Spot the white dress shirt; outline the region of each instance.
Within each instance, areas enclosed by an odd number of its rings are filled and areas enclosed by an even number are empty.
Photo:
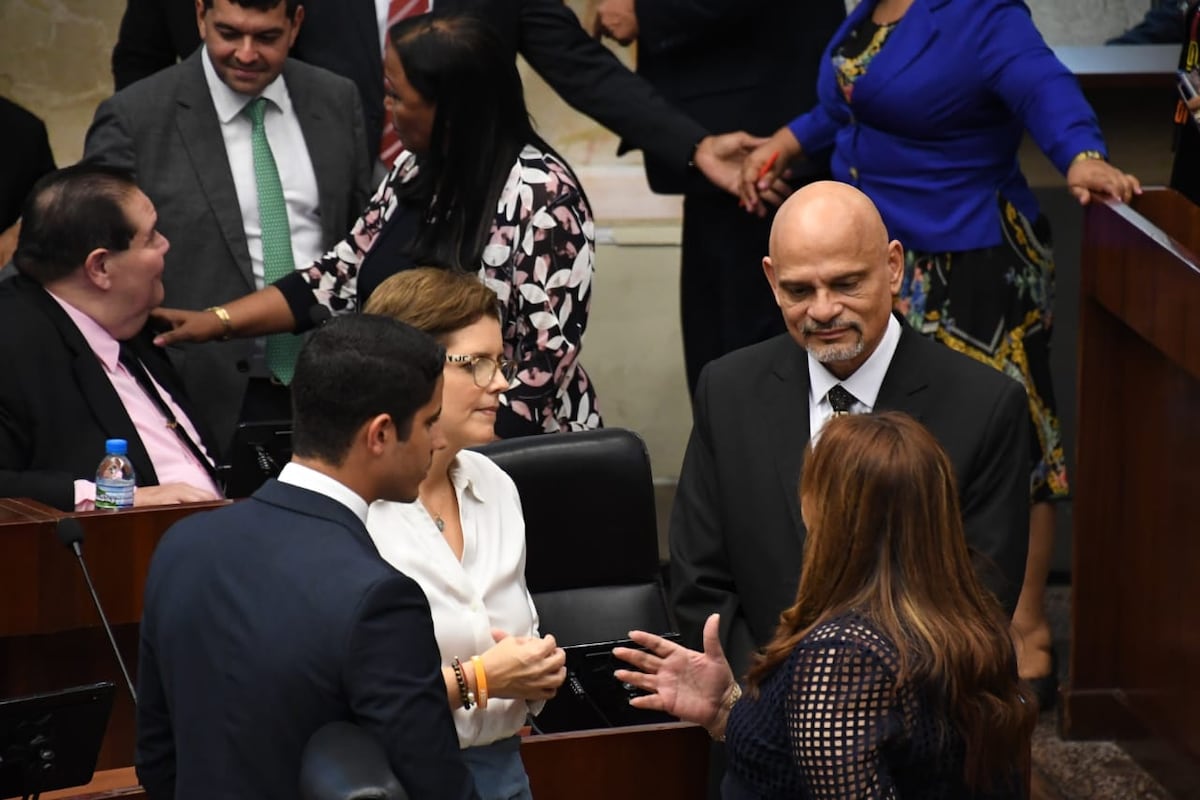
[[[418,583],[428,598],[443,664],[448,666],[455,656],[469,665],[469,658],[493,647],[492,628],[518,636],[537,636],[538,617],[525,583],[525,528],[518,492],[510,477],[485,456],[466,450],[460,452],[451,468],[451,479],[459,504],[464,545],[461,563],[421,503],[408,504],[380,501],[371,504],[367,527],[383,559]],[[491,697],[486,710],[474,709],[453,711],[461,747],[484,745],[514,735],[523,726],[527,711],[539,712],[542,704]]]
[[[839,383],[856,398],[857,402],[851,408],[852,413],[870,413],[874,408],[882,384],[900,339],[901,331],[900,323],[894,315],[889,315],[888,323],[881,341],[875,350],[861,366],[845,380],[840,380],[809,352],[808,359],[810,390],[808,401],[810,420],[810,440],[816,441],[825,423],[834,413],[827,396],[829,390]]]
[[[297,268],[305,267],[323,253],[318,186],[307,146],[282,74],[265,88],[261,95],[268,100],[264,117],[264,126],[276,165],[286,202],[295,264]],[[240,207],[257,289],[264,286],[262,238],[251,140],[252,122],[242,111],[253,98],[234,91],[219,79],[205,49],[202,54],[204,72],[220,125]]]
[[[365,524],[368,516],[368,504],[361,496],[339,481],[325,474],[296,462],[290,462],[283,467],[278,477],[280,482],[318,493],[344,505]]]

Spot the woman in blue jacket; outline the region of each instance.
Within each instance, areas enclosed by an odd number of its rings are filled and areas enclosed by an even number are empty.
[[[1065,462],[1049,371],[1049,341],[1052,322],[1053,270],[1048,226],[1018,165],[1018,148],[1026,130],[1060,171],[1081,204],[1105,195],[1126,200],[1141,190],[1137,179],[1109,165],[1099,126],[1076,81],[1046,45],[1022,0],[865,0],[848,17],[823,54],[816,107],[789,123],[746,159],[742,183],[743,202],[751,209],[760,208],[758,191],[798,158],[832,149],[833,177],[858,187],[876,203],[892,235],[906,246],[905,276],[896,307],[916,329],[1023,382],[1028,391],[1035,462],[1032,468],[1030,542],[1026,578],[1012,624],[1021,676],[1032,681],[1043,705],[1053,702],[1054,688],[1050,633],[1042,606],[1055,520],[1054,503],[1069,494]]]

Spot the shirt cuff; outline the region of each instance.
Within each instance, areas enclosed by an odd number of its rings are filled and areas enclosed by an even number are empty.
[[[76,512],[91,511],[95,509],[95,486],[94,482],[80,479],[74,481],[74,509]]]

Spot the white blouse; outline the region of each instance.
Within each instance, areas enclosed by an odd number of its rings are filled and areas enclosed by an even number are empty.
[[[464,541],[463,557],[460,563],[421,503],[374,502],[370,508],[366,525],[383,559],[418,583],[425,592],[431,608],[435,633],[444,666],[457,657],[470,669],[470,656],[483,653],[495,643],[490,630],[498,629],[517,636],[537,636],[538,617],[525,583],[525,528],[518,492],[510,477],[485,456],[464,449],[451,466],[450,475],[458,500]],[[523,725],[527,712],[537,713],[543,704],[491,697],[487,709],[454,710],[454,718],[461,747],[484,745],[514,735]]]

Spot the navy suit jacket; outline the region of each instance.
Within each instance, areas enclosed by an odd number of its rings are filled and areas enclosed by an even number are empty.
[[[735,670],[744,671],[751,651],[766,644],[774,634],[780,612],[794,604],[806,530],[800,515],[798,493],[802,457],[809,438],[809,377],[806,352],[787,334],[712,361],[702,372],[694,399],[694,425],[686,452],[670,522],[672,602],[686,643],[697,647],[707,615],[720,611],[723,644]],[[874,408],[906,412],[928,427],[948,454],[956,473],[968,545],[978,554],[979,575],[1011,614],[1023,580],[1028,540],[1030,463],[1027,400],[1020,383],[922,336],[905,326]]]
[[[1017,154],[1025,128],[1058,169],[1064,172],[1078,152],[1106,149],[1097,122],[1074,77],[1045,44],[1022,0],[915,0],[854,87],[848,103],[837,83],[831,57],[850,31],[869,15],[877,3],[864,0],[836,32],[820,63],[817,106],[790,125],[806,152],[822,151],[834,144],[831,166],[835,179],[858,186],[876,203],[891,235],[908,247],[924,251],[959,251],[996,245],[1002,241],[996,194],[1006,197],[1031,221],[1038,216],[1038,206],[1019,169]]]
[[[43,288],[21,275],[0,284],[0,398],[0,495],[12,497],[28,497],[69,512],[74,508],[74,479],[93,480],[108,438],[126,438],[139,487],[158,484],[156,473],[132,422],[103,367],[72,320]],[[147,369],[194,423],[210,456],[217,452],[215,442],[194,410],[179,378],[162,349],[153,345],[151,332],[147,329],[129,343]]]
[[[341,503],[311,491],[271,479],[249,499],[214,511],[190,516],[169,529],[156,550],[147,577],[139,657],[136,773],[152,799],[292,800],[296,799],[302,750],[310,736],[329,721],[350,720],[373,734],[385,748],[391,765],[412,798],[476,798],[473,780],[463,763],[447,700],[428,602],[417,584],[382,561],[360,519]]]

